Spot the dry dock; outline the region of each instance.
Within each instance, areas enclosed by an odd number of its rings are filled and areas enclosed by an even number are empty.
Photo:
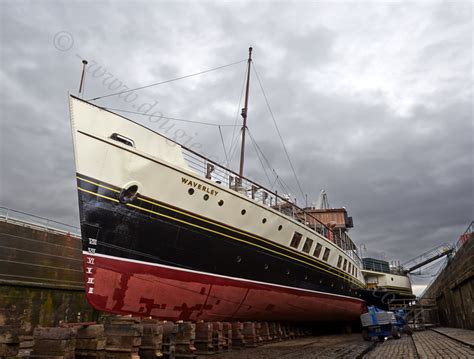
[[[83,357],[106,358],[128,358],[132,359],[161,357],[168,358],[221,358],[225,359],[254,358],[474,358],[473,303],[473,261],[474,244],[472,232],[460,242],[456,253],[427,294],[436,307],[428,312],[433,316],[424,319],[440,324],[427,330],[417,331],[411,337],[404,334],[400,340],[388,339],[382,343],[377,341],[365,342],[360,333],[328,335],[329,329],[316,323],[313,328],[307,326],[299,327],[293,323],[242,322],[221,323],[161,322],[157,320],[110,316],[95,312],[88,306],[83,294],[80,240],[74,233],[74,228],[50,228],[56,224],[3,208],[0,219],[0,358],[79,358]],[[101,324],[75,325],[76,321],[105,323]],[[316,332],[325,334],[315,336]]]
[[[437,331],[445,331],[450,333],[450,338],[433,330],[428,330],[416,332],[411,337],[404,334],[400,340],[387,339],[383,344],[375,341],[369,342],[362,341],[360,334],[337,335],[313,337],[269,344],[257,348],[223,354],[208,356],[208,358],[217,359],[292,358],[298,357],[303,358],[350,358],[385,359],[416,358],[424,359],[441,358],[474,358],[474,350],[467,344],[474,343],[474,332],[469,330],[446,328],[438,328]]]

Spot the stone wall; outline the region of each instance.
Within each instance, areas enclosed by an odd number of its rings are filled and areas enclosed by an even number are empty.
[[[456,254],[423,295],[422,301],[433,302],[436,304],[436,308],[437,318],[430,318],[434,322],[439,322],[440,325],[445,326],[469,329],[474,329],[474,235],[471,233],[470,239],[458,250]]]
[[[85,298],[83,283],[83,276],[80,238],[65,232],[50,230],[29,223],[18,221],[7,221],[3,219],[0,222],[0,326],[13,325],[21,328],[23,333],[29,333],[37,325],[47,326],[56,325],[61,321],[87,321],[94,320],[98,315],[89,305]]]

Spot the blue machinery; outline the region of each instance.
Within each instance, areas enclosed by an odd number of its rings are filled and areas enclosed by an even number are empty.
[[[400,339],[403,332],[409,335],[412,335],[412,329],[407,324],[405,320],[405,311],[401,309],[391,312],[384,311],[379,309],[374,306],[368,306],[368,313],[365,313],[360,316],[363,328],[362,335],[365,340],[370,340],[374,337],[377,337],[382,343],[386,337],[392,337],[395,339]]]

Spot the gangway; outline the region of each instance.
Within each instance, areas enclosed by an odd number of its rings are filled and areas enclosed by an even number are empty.
[[[407,274],[412,272],[444,256],[450,256],[453,252],[455,248],[453,244],[444,243],[402,264],[403,271]]]

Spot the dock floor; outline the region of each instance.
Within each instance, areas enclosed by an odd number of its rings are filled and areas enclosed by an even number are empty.
[[[228,353],[205,356],[210,359],[238,359],[291,358],[297,357],[304,358],[345,358],[384,359],[417,358],[422,359],[443,358],[474,358],[474,351],[472,345],[474,341],[474,331],[454,328],[435,328],[434,330],[416,331],[412,337],[404,334],[400,340],[388,339],[382,343],[375,339],[371,342],[363,341],[360,334],[331,335],[312,337],[273,343],[252,348],[237,350]]]

